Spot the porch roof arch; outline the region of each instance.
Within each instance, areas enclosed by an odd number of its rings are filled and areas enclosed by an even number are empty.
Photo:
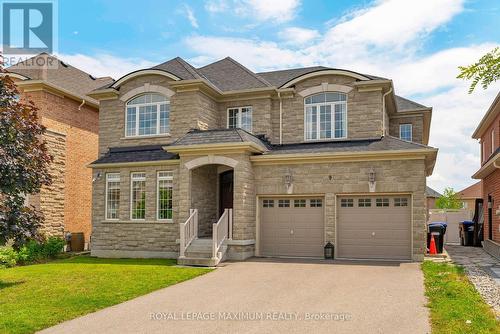
[[[191,170],[205,165],[214,164],[224,165],[230,167],[235,168],[238,164],[239,162],[237,160],[227,157],[215,155],[208,155],[191,160],[185,163],[184,166],[189,170]]]

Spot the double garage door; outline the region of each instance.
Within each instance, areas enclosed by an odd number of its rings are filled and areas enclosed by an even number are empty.
[[[337,204],[337,221],[336,225],[337,233],[336,256],[340,258],[365,259],[384,259],[407,260],[411,259],[411,196],[397,196],[371,195],[369,196],[339,196]],[[260,220],[260,252],[261,256],[306,257],[322,257],[323,253],[325,228],[324,223],[324,199],[320,197],[309,198],[305,197],[262,198],[259,203],[261,215]]]

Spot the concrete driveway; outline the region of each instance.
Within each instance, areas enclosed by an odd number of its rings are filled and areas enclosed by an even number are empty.
[[[43,331],[45,333],[261,333],[430,333],[423,283],[423,276],[418,263],[375,263],[343,262],[327,263],[323,261],[259,260],[229,263],[208,274],[152,293],[118,305],[69,321]]]

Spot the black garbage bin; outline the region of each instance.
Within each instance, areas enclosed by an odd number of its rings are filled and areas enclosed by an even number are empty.
[[[442,253],[443,252],[444,244],[444,238],[446,231],[447,223],[445,222],[433,222],[428,224],[427,235],[427,248],[430,249],[431,235],[434,234],[434,237],[438,253]]]
[[[474,222],[472,221],[463,221],[459,223],[460,243],[463,246],[473,246],[474,244]]]

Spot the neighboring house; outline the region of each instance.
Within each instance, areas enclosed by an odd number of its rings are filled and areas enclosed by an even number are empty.
[[[91,234],[92,173],[85,167],[98,156],[98,101],[86,95],[90,91],[111,82],[111,78],[94,78],[88,74],[47,54],[42,54],[7,68],[9,75],[15,82],[21,94],[21,98],[32,100],[38,109],[41,122],[47,129],[44,135],[49,152],[53,155],[54,159],[50,172],[53,179],[52,185],[43,187],[39,195],[28,197],[27,202],[41,209],[45,217],[45,222],[42,230],[46,235],[63,236],[65,231],[74,232],[83,232],[87,243]]]
[[[433,189],[428,186],[426,188],[425,196],[426,194],[427,204],[427,208],[428,210],[435,209],[436,207],[436,202],[438,198],[442,196],[442,195]]]
[[[481,150],[481,168],[471,177],[482,180],[482,193],[484,212],[484,239],[483,246],[486,251],[500,258],[500,160],[500,93],[498,93],[495,99],[471,137],[480,140]]]
[[[474,215],[476,199],[480,199],[483,197],[482,188],[482,182],[478,181],[472,185],[462,190],[457,193],[462,205],[462,209],[467,209],[471,211],[473,216]]]
[[[92,255],[106,257],[178,257],[179,263],[214,265],[224,258],[240,260],[253,256],[323,257],[326,242],[334,243],[337,258],[422,260],[425,250],[426,196],[426,177],[432,173],[438,149],[427,147],[432,109],[394,95],[392,80],[340,69],[314,67],[254,73],[229,57],[196,69],[179,57],[151,68],[132,72],[111,84],[89,94],[100,101],[99,159],[94,162]]]

